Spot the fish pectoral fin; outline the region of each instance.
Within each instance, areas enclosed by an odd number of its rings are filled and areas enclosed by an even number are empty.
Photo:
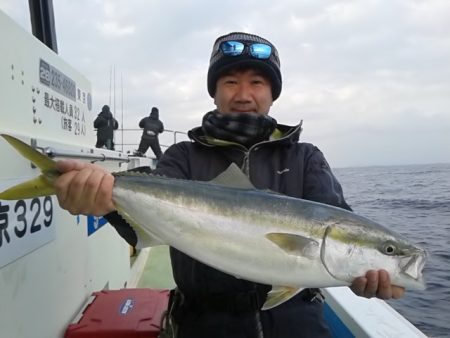
[[[55,194],[55,189],[42,174],[40,176],[14,186],[0,193],[0,200],[15,200],[32,198],[42,196],[46,196]]]
[[[287,253],[291,255],[300,256],[310,259],[316,258],[319,253],[320,247],[319,243],[316,240],[299,235],[295,234],[281,233],[269,233],[264,236],[271,241]]]
[[[266,301],[262,306],[262,310],[267,310],[277,306],[285,302],[293,297],[305,288],[288,287],[280,286],[273,286],[271,291],[268,293]]]
[[[227,169],[209,182],[219,185],[235,188],[251,190],[255,190],[256,189],[249,179],[234,162]]]

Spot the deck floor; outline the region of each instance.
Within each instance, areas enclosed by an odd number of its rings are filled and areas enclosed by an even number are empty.
[[[175,281],[174,283],[171,267],[169,254],[169,250],[168,246],[159,246],[151,248],[147,259],[143,268],[142,273],[138,281],[137,286],[139,288],[169,289],[175,287]]]

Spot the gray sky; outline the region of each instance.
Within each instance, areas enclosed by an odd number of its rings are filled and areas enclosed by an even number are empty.
[[[59,55],[92,81],[94,107],[98,112],[110,99],[110,73],[113,65],[116,73],[116,118],[121,119],[121,75],[123,79],[124,128],[136,128],[140,119],[148,114],[152,106],[160,107],[160,116],[167,129],[185,131],[200,124],[202,115],[214,107],[206,89],[206,74],[213,42],[220,35],[235,31],[244,31],[261,35],[275,44],[280,54],[283,79],[283,88],[280,98],[274,103],[271,113],[280,123],[293,124],[304,119],[302,140],[316,144],[324,153],[332,167],[450,162],[450,0],[344,0],[340,1],[314,0],[233,0],[227,1],[119,0],[115,1],[93,0],[54,0]],[[30,32],[28,0],[0,0],[0,8]],[[161,143],[169,143],[166,134]]]

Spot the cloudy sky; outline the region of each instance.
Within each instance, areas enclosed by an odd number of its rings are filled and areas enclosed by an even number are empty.
[[[293,124],[304,119],[302,141],[315,143],[325,154],[332,167],[450,162],[450,0],[232,0],[226,1],[196,0],[189,1],[159,0],[54,0],[54,5],[59,55],[92,81],[94,107],[98,110],[110,101],[111,68],[115,68],[116,90],[116,116],[120,122],[122,114],[121,77],[123,81],[123,112],[125,128],[136,128],[139,119],[148,114],[152,106],[158,106],[166,129],[185,131],[198,125],[204,113],[213,108],[213,102],[206,92],[206,75],[212,44],[218,36],[233,31],[244,31],[264,36],[276,45],[280,53],[283,78],[283,91],[270,112],[280,123]],[[28,0],[0,0],[0,8],[30,32]],[[167,132],[161,143],[170,143]]]

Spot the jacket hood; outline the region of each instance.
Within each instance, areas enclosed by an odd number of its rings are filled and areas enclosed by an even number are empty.
[[[105,105],[102,107],[102,111],[97,115],[100,116],[101,116],[105,118],[112,118],[113,115],[112,114],[108,105]]]
[[[150,118],[157,119],[159,118],[159,112],[158,108],[154,107],[153,107],[149,116]]]

